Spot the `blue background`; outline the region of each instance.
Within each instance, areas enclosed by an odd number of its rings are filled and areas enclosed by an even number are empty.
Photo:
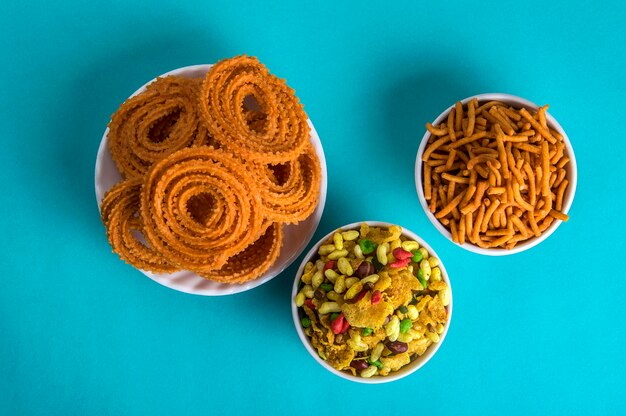
[[[430,414],[605,414],[625,411],[625,315],[624,126],[626,6],[620,1],[587,2],[392,2],[375,6],[355,1],[250,4],[242,1],[42,2],[0,2],[0,102],[1,150],[0,256],[3,274],[0,286],[0,415],[270,414],[352,414],[426,412]],[[297,263],[266,285],[244,294],[220,298],[191,296],[162,287],[121,262],[109,249],[94,198],[93,171],[97,147],[110,115],[129,94],[154,76],[182,66],[209,62],[243,53],[254,55],[295,88],[322,140],[328,161],[329,185],[326,209],[315,239],[343,224],[368,219],[394,222],[417,232],[437,250],[452,277],[455,305],[450,333],[438,353],[423,369],[400,381],[375,387],[351,383],[328,373],[309,356],[296,335],[290,313],[290,290]],[[551,105],[550,110],[570,135],[578,159],[579,181],[570,221],[539,246],[515,256],[490,258],[466,252],[445,240],[428,221],[418,203],[413,180],[413,162],[425,125],[456,100],[482,92],[506,92]]]

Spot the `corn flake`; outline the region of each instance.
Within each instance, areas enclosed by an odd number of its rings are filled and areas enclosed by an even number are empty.
[[[391,279],[388,274],[387,272],[380,272],[378,281],[376,282],[374,286],[374,290],[377,290],[382,292],[386,290],[391,284]]]
[[[413,295],[413,291],[421,289],[421,285],[412,273],[405,269],[399,270],[401,271],[391,270],[387,273],[391,280],[391,285],[387,288],[385,292],[388,296],[394,308],[395,309],[410,302]]]
[[[428,310],[433,318],[437,323],[445,323],[447,319],[447,314],[440,297],[436,296],[428,303]]]
[[[416,339],[408,343],[408,348],[406,353],[410,355],[412,354],[416,354],[420,356],[423,354],[432,343],[430,339],[426,337],[421,337],[423,338]]]
[[[364,230],[368,230],[367,231],[364,237],[378,244],[382,244],[388,242],[399,239],[402,233],[402,228],[398,226],[391,225],[388,230],[381,228],[370,228],[368,227]],[[362,224],[361,229],[361,234],[363,234],[364,228]]]
[[[344,303],[341,307],[343,313],[349,324],[354,327],[362,328],[366,327],[374,329],[377,329],[382,327],[386,318],[393,313],[394,309],[392,304],[383,299],[378,304],[372,305],[371,302],[371,294],[367,293],[363,298],[354,304]]]
[[[428,289],[435,291],[439,291],[443,290],[447,288],[447,284],[443,281],[435,281],[431,280],[428,285]]]
[[[425,328],[427,328],[429,324],[432,325],[436,325],[436,321],[435,321],[427,310],[425,310],[419,315],[418,320],[418,322]]]
[[[416,309],[421,313],[432,298],[430,295],[427,295],[420,299],[416,305]]]
[[[410,362],[410,355],[406,352],[386,357],[381,357],[381,362],[384,367],[389,367],[391,371],[396,371],[402,367]]]
[[[303,309],[306,315],[308,316],[312,323],[316,323],[318,322],[318,318],[317,315],[314,310],[310,309],[307,305],[303,306]]]
[[[362,337],[362,341],[366,344],[367,344],[370,349],[373,349],[379,342],[384,340],[386,337],[386,333],[383,327],[379,329],[375,330],[371,335]]]
[[[346,344],[342,344],[338,345],[332,344],[334,345],[324,345],[324,354],[328,363],[333,367],[339,370],[342,370],[350,366],[350,364],[354,358],[355,352]],[[319,353],[319,347],[318,350]]]
[[[335,335],[331,329],[330,319],[329,315],[325,315],[320,318],[320,323],[324,329],[321,331],[325,333],[326,340],[329,345],[333,345],[335,340]]]

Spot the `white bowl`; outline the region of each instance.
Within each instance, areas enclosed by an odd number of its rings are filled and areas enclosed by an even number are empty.
[[[292,289],[291,298],[292,317],[298,336],[309,353],[320,365],[335,375],[351,381],[368,384],[379,384],[398,380],[411,374],[426,364],[435,354],[443,342],[448,331],[452,317],[453,305],[452,289],[448,275],[443,262],[434,250],[420,237],[410,230],[403,228],[403,235],[418,242],[420,246],[426,248],[431,256],[438,258],[443,280],[450,288],[450,304],[446,307],[448,319],[440,336],[439,342],[430,346],[423,355],[418,357],[401,369],[386,376],[377,376],[370,378],[358,377],[335,369],[319,356],[317,352],[312,346],[301,325],[297,307],[295,303],[295,297],[298,292],[300,278],[304,270],[306,263],[316,256],[320,246],[334,234],[336,230],[331,231],[314,245],[305,256],[297,272]],[[340,227],[342,231],[353,229],[359,229],[360,225],[364,222],[373,227],[390,227],[391,223],[375,221],[361,221]]]
[[[190,271],[182,271],[170,274],[158,274],[146,271],[140,270],[143,274],[160,284],[175,290],[192,294],[210,296],[228,295],[246,291],[256,287],[270,280],[279,274],[291,264],[304,250],[316,231],[324,209],[327,190],[327,172],[325,156],[319,137],[311,121],[307,120],[311,130],[311,140],[320,161],[322,178],[318,206],[310,217],[296,225],[285,225],[283,229],[283,244],[279,257],[266,273],[254,280],[241,284],[232,285],[215,282],[205,279]],[[98,150],[95,169],[95,192],[99,210],[104,194],[115,184],[122,179],[112,159],[107,145],[108,127],[104,133]],[[180,68],[166,73],[160,76],[175,75],[191,78],[203,78],[212,65],[205,64]],[[136,91],[131,97],[143,92],[148,84],[155,80],[151,80]]]
[[[565,146],[564,154],[570,158],[570,162],[565,166],[569,185],[563,197],[562,212],[567,214],[573,202],[577,184],[577,168],[574,152],[568,136],[556,119],[546,112],[546,117],[548,125],[562,135]],[[558,227],[562,221],[556,220],[538,237],[534,237],[518,244],[513,249],[494,248],[486,249],[468,242],[459,246],[469,251],[480,254],[492,256],[500,256],[518,253],[529,249],[540,243],[550,236]],[[434,226],[449,240],[454,243],[451,234],[430,211],[424,195],[422,180],[422,157],[431,134],[427,130],[423,137],[417,153],[415,168],[415,182],[419,200],[427,216]],[[517,108],[525,108],[537,111],[540,107],[529,100],[513,95],[501,93],[485,93],[466,98],[461,101],[464,105],[475,97],[479,102],[500,101]],[[454,105],[452,105],[438,116],[432,124],[437,125],[443,122],[447,117]]]

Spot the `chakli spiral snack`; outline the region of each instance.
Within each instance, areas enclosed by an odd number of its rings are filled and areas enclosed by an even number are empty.
[[[137,233],[143,232],[142,220],[137,216],[139,204],[140,191],[142,184],[142,178],[135,178],[120,182],[113,187],[104,197],[101,208],[101,217],[106,227],[108,239],[114,251],[119,255],[121,259],[132,265],[141,269],[158,273],[170,273],[176,271],[175,267],[169,264],[160,254],[144,244],[137,239]]]
[[[254,58],[239,57],[218,63],[218,76],[201,79],[187,79],[176,76],[161,78],[149,85],[146,91],[123,104],[110,122],[109,148],[118,167],[125,179],[106,193],[102,208],[102,217],[113,250],[125,261],[140,269],[160,273],[189,270],[206,279],[229,284],[238,284],[263,276],[279,256],[283,241],[283,224],[294,224],[306,219],[317,208],[321,182],[321,166],[315,150],[309,139],[310,133],[306,116],[292,90],[287,87]],[[215,107],[236,117],[218,120],[230,129],[223,130],[223,125],[202,115],[201,103],[210,104],[215,97],[207,95],[200,99],[201,87],[203,92],[216,90],[225,97]],[[235,109],[223,108],[224,103],[239,107]],[[216,141],[211,131],[222,135]],[[142,243],[139,233],[145,237],[146,243]]]
[[[248,246],[245,250],[230,258],[222,268],[208,272],[199,274],[203,277],[212,280],[227,283],[241,283],[255,278],[261,275],[267,271],[275,261],[280,253],[282,242],[282,223],[270,223],[266,230],[255,242]]]
[[[202,87],[200,102],[201,112],[212,137],[220,144],[245,159],[268,163],[280,163],[295,159],[304,149],[310,138],[310,129],[307,123],[307,117],[293,90],[286,85],[284,81],[270,74],[266,67],[253,57],[241,56],[217,62],[207,74]]]
[[[177,150],[194,145],[208,144],[208,132],[201,122],[197,106],[198,95],[201,81],[197,79],[189,79],[173,76],[161,77],[146,87],[145,91],[123,103],[113,116],[109,126],[108,144],[111,156],[123,177],[134,177],[144,175],[151,165]]]
[[[202,273],[221,268],[231,256],[235,255],[256,240],[259,235],[263,220],[260,199],[251,174],[242,162],[224,151],[208,147],[200,147],[181,150],[154,165],[146,175],[142,191],[141,215],[146,225],[145,230],[148,242],[174,264],[181,268]],[[198,219],[186,207],[197,198],[206,198],[214,201],[215,206],[204,218]]]
[[[309,144],[303,154],[293,161],[286,162],[282,164],[262,164],[258,163],[255,170],[265,214],[268,219],[288,223],[296,223],[305,219],[314,211],[317,205],[319,193],[315,190],[319,189],[321,178],[320,164],[313,146]]]

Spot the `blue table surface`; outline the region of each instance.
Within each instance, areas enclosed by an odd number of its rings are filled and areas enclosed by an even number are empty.
[[[623,2],[422,2],[289,2],[199,1],[8,1],[0,3],[0,100],[1,152],[0,257],[4,273],[0,290],[0,415],[340,414],[410,413],[447,414],[614,414],[626,412],[624,343],[626,339],[625,311],[624,126],[626,7]],[[160,286],[119,260],[110,250],[96,205],[92,180],[96,151],[109,117],[130,93],[154,76],[182,66],[211,62],[243,53],[257,56],[295,89],[318,131],[326,153],[329,178],[326,208],[314,241],[337,226],[366,219],[397,223],[418,233],[435,248],[445,263],[453,283],[455,306],[450,332],[438,353],[425,367],[403,380],[375,387],[348,382],[329,373],[310,357],[295,333],[290,312],[290,290],[298,261],[271,282],[243,294],[218,298],[187,295]],[[483,92],[508,92],[549,107],[568,133],[577,155],[579,180],[570,220],[539,246],[515,256],[493,258],[472,254],[450,243],[431,225],[418,203],[413,176],[414,159],[425,124],[458,99]]]

